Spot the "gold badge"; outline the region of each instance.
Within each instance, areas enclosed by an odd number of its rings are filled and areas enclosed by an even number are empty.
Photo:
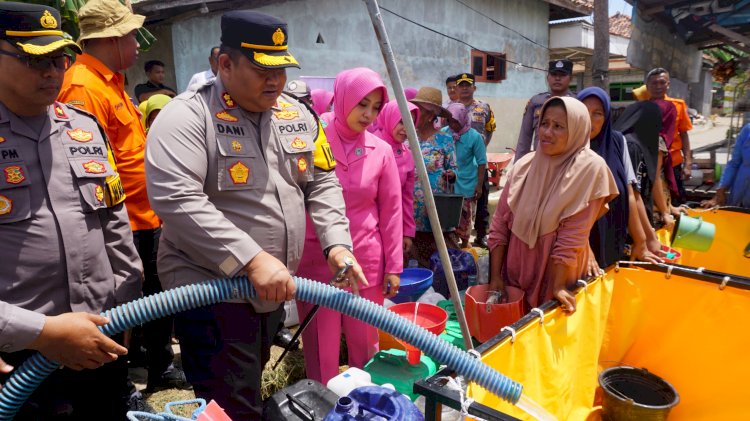
[[[0,136],[0,143],[4,143],[6,140],[5,138]]]
[[[274,114],[278,119],[283,120],[292,120],[299,117],[299,112],[297,111],[289,111],[284,110],[280,111],[274,112]]]
[[[236,107],[236,104],[228,92],[224,92],[222,95],[222,99],[224,103],[224,105],[228,108],[232,108]]]
[[[284,44],[285,38],[284,32],[283,32],[281,28],[277,28],[277,29],[272,36],[272,40],[274,43],[274,45],[279,46]]]
[[[75,140],[75,141],[84,143],[93,140],[93,132],[85,131],[79,128],[77,128],[73,130],[68,130],[67,133],[71,139]]]
[[[12,210],[12,200],[11,200],[5,196],[1,195],[0,196],[0,215],[4,215],[9,214]]]
[[[474,110],[474,112],[481,113],[484,111],[483,108],[479,107],[475,107]]]
[[[98,202],[103,202],[104,196],[104,192],[102,187],[98,185],[95,188],[95,196]]]
[[[54,109],[54,110],[56,117],[61,118],[65,118],[65,119],[69,118],[62,108],[59,104],[60,103],[55,102]]]
[[[290,103],[279,99],[277,103],[277,108],[283,109],[282,110],[292,106],[294,105]]]
[[[297,162],[298,171],[302,173],[305,172],[306,172],[308,165],[306,160],[304,157],[300,157]]]
[[[224,121],[231,122],[237,122],[238,118],[232,115],[225,111],[222,111],[215,114],[216,118],[217,118]]]
[[[21,167],[17,166],[9,166],[4,168],[5,179],[7,183],[12,184],[19,184],[25,180],[26,178]]]
[[[235,140],[234,139],[231,143],[232,149],[236,152],[241,152],[242,150],[242,145],[239,141]]]
[[[239,161],[227,169],[234,184],[247,184],[248,179],[250,174],[250,169],[242,162]]]
[[[297,149],[303,149],[307,147],[307,143],[298,137],[294,139],[291,144],[292,148]]]
[[[101,162],[92,160],[82,164],[85,172],[92,174],[102,174],[106,172],[106,166]]]
[[[43,28],[48,29],[56,29],[58,25],[57,21],[53,15],[47,10],[45,10],[41,18],[40,19],[40,23]]]

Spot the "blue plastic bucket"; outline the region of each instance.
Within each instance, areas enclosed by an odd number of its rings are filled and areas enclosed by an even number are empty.
[[[431,270],[424,268],[405,268],[401,274],[400,281],[399,291],[397,295],[390,300],[396,303],[412,302],[415,301],[432,285],[433,279],[433,273]]]

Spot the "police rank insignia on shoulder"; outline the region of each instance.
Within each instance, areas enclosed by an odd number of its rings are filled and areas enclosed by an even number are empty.
[[[69,118],[61,106],[56,102],[55,102],[54,106],[54,110],[56,117],[61,118],[65,118],[65,119]]]
[[[304,157],[300,157],[297,162],[297,167],[299,172],[302,173],[307,171],[308,165],[307,161]]]
[[[229,122],[237,122],[239,119],[225,111],[221,111],[217,113],[216,112],[215,117],[221,120]]]
[[[103,163],[95,160],[91,160],[82,164],[85,172],[92,174],[102,174],[106,172],[106,168]]]
[[[291,147],[295,149],[303,149],[307,147],[307,143],[303,140],[298,137],[296,137],[291,143]]]
[[[12,210],[12,200],[6,197],[7,196],[0,195],[0,215],[4,215],[9,214]]]
[[[5,179],[7,183],[12,184],[19,184],[25,180],[26,178],[21,167],[13,165],[13,166],[4,167],[3,171],[5,175]]]
[[[88,131],[83,130],[79,128],[75,128],[77,129],[67,131],[68,136],[72,139],[78,142],[82,142],[83,143],[91,141],[93,138],[93,133]]]
[[[249,177],[250,173],[250,169],[245,164],[240,161],[238,161],[230,167],[228,169],[229,174],[234,184],[247,184]]]
[[[278,111],[273,113],[278,119],[283,120],[292,120],[299,117],[299,112],[297,111],[291,111],[281,110],[283,111]]]
[[[277,102],[277,107],[283,110],[289,107],[293,106],[294,105],[290,103],[279,99]]]
[[[0,144],[5,142],[6,140],[4,137],[0,136]]]
[[[224,92],[221,96],[223,102],[226,108],[235,108],[236,104],[234,100],[233,100],[228,92]]]

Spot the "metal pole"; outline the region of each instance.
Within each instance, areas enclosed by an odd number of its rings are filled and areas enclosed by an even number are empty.
[[[415,164],[417,173],[422,186],[430,186],[415,127],[408,109],[407,101],[403,91],[403,87],[380,11],[377,0],[365,0],[380,48],[384,59],[406,131],[411,151]],[[448,283],[452,301],[455,309],[467,351],[474,348],[461,302],[458,289],[437,213],[434,198],[431,188],[424,188],[426,207],[438,250]]]

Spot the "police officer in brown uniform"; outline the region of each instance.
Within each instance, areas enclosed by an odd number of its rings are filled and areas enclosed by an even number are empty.
[[[552,96],[575,96],[569,89],[572,76],[573,63],[568,60],[555,60],[549,62],[549,67],[547,79],[550,90],[533,96],[528,102],[524,111],[521,127],[517,143],[514,162],[518,161],[521,157],[528,153],[532,150],[532,140],[534,150],[538,145],[538,135],[536,131],[538,124],[542,105]]]
[[[36,350],[65,367],[54,372],[27,401],[16,419],[125,419],[127,394],[125,358],[126,349],[100,332],[97,327],[108,321],[97,313],[139,297],[142,268],[134,247],[123,199],[122,186],[103,131],[91,115],[55,101],[72,58],[65,54],[65,48],[81,53],[75,42],[63,38],[60,15],[55,9],[45,6],[5,2],[0,4],[0,240],[0,290],[0,358],[17,367]]]
[[[233,11],[221,16],[221,50],[216,81],[194,86],[168,103],[148,133],[146,160],[147,186],[150,203],[163,222],[158,264],[160,280],[165,288],[246,273],[258,293],[258,299],[247,301],[236,300],[178,314],[174,326],[180,342],[184,370],[198,397],[216,400],[232,419],[260,419],[263,408],[260,395],[261,371],[270,356],[270,345],[284,311],[280,303],[293,297],[296,289],[291,275],[297,267],[303,251],[306,211],[326,252],[331,272],[342,266],[345,257],[352,259],[350,234],[340,185],[333,169],[335,164],[325,136],[313,112],[291,96],[281,93],[286,83],[286,67],[299,65],[287,48],[287,25],[277,18],[253,11]],[[365,281],[357,263],[345,278],[346,285]]]

